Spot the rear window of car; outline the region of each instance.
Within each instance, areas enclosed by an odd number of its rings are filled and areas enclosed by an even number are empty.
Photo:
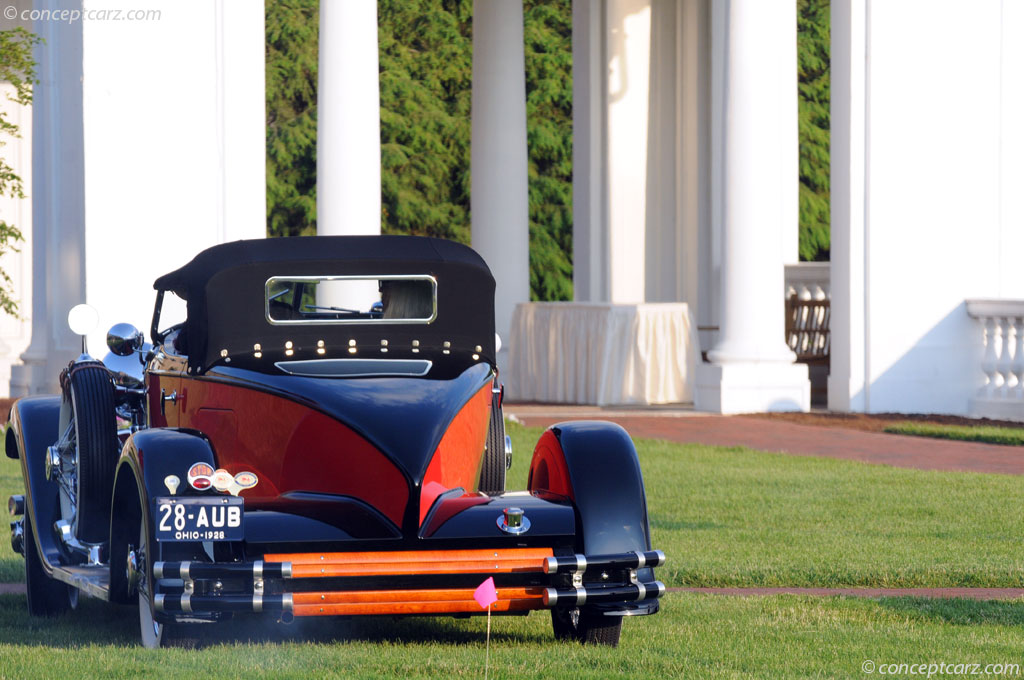
[[[382,275],[377,276],[274,276],[267,280],[265,287],[266,320],[273,325],[299,324],[394,323],[416,323],[429,324],[437,318],[437,281],[430,275]]]

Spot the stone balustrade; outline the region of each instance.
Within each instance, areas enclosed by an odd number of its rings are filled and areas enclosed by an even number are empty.
[[[786,300],[794,295],[803,300],[820,300],[831,299],[830,272],[830,262],[802,262],[794,264],[785,264],[785,294]]]
[[[980,322],[984,349],[980,369],[985,377],[985,383],[969,401],[969,412],[972,416],[999,419],[1024,421],[1024,300],[986,299],[966,300],[967,314]]]

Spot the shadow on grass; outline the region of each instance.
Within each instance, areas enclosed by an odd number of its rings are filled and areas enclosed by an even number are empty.
[[[168,636],[170,646],[198,649],[219,645],[246,644],[277,644],[315,642],[324,644],[354,642],[418,644],[425,645],[442,642],[448,645],[483,644],[485,637],[484,622],[479,616],[472,620],[437,617],[396,618],[392,617],[322,617],[296,618],[292,624],[277,623],[274,619],[251,615],[234,617],[228,623],[176,625]],[[61,648],[75,648],[87,645],[136,645],[139,640],[137,607],[120,606],[94,600],[83,600],[77,609],[55,618],[38,618],[28,617],[24,595],[0,595],[0,639],[7,644]],[[492,629],[492,642],[538,643],[551,641],[550,635]],[[545,611],[532,616],[547,616]]]
[[[920,621],[934,621],[963,626],[971,626],[984,624],[1019,627],[1024,626],[1024,600],[995,600],[981,601],[958,598],[948,599],[906,597],[880,598],[877,603],[882,607]]]

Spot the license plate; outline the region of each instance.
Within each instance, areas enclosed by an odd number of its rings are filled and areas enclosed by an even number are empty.
[[[157,512],[155,519],[157,541],[173,542],[178,541],[234,541],[243,539],[243,499],[231,496],[225,497],[159,497],[155,499]]]

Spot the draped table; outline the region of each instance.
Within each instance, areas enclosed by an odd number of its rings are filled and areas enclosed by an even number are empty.
[[[503,376],[510,398],[521,401],[608,405],[692,402],[695,368],[699,355],[699,343],[692,313],[686,303],[652,303],[628,304],[566,302],[520,303],[514,310],[510,334],[508,376]]]

